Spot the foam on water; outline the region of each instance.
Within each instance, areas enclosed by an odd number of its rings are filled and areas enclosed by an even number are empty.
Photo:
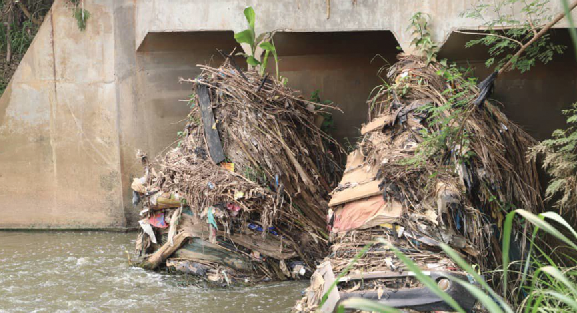
[[[218,312],[288,312],[306,286],[307,282],[275,283],[247,288],[217,289],[205,289],[190,285],[184,276],[162,274],[129,267],[127,263],[126,251],[133,251],[135,234],[91,232],[0,232],[0,312],[123,312],[191,312],[199,313]]]

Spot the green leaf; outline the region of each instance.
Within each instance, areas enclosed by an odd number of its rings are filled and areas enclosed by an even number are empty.
[[[552,266],[546,266],[542,268],[539,269],[542,271],[550,275],[556,279],[558,281],[562,283],[573,293],[574,297],[577,296],[577,289],[575,285],[558,269]]]
[[[510,243],[512,232],[512,225],[515,214],[519,214],[539,229],[544,231],[570,246],[572,249],[577,250],[577,245],[569,239],[549,223],[543,220],[546,216],[557,221],[560,219],[551,214],[547,213],[547,215],[540,214],[539,216],[522,209],[517,209],[507,214],[503,230],[503,240],[502,244],[503,250],[502,256],[503,272],[503,290],[506,295],[508,272]]]
[[[264,42],[260,44],[260,47],[266,51],[276,51],[275,47],[272,43],[268,42]]]
[[[261,64],[261,62],[257,60],[257,59],[252,56],[249,56],[247,59],[247,63],[252,66],[257,66]]]
[[[539,214],[560,224],[570,231],[577,240],[577,233],[570,225],[570,224],[557,213],[553,212],[547,212]]]
[[[248,22],[250,27],[254,30],[255,26],[255,19],[256,17],[255,12],[253,8],[249,6],[245,8],[244,13],[245,16],[247,21]]]
[[[541,292],[546,295],[549,295],[564,303],[573,308],[573,310],[577,311],[577,301],[566,295],[559,293],[555,291],[550,291],[549,290]]]
[[[245,43],[251,45],[251,48],[254,44],[254,38],[252,32],[249,30],[244,30],[244,31],[237,33],[235,33],[234,37],[236,41],[240,44]]]
[[[415,274],[416,278],[444,301],[446,303],[452,307],[456,311],[460,313],[464,313],[465,312],[461,307],[452,297],[442,290],[440,288],[436,282],[430,277],[424,274],[420,268],[410,259],[399,250],[383,239],[379,237],[378,241],[385,244],[389,245],[390,248],[400,260],[404,263],[407,268]]]
[[[268,65],[268,60],[270,52],[269,50],[265,50],[265,54],[262,59],[262,65],[260,69],[260,75],[263,76],[266,69]]]
[[[508,305],[485,281],[473,268],[473,267],[466,262],[456,251],[451,248],[447,244],[441,243],[440,245],[444,252],[452,259],[464,270],[470,275],[474,278],[474,280],[478,283],[490,293],[493,298],[498,300],[502,308],[504,308],[506,312],[510,313],[514,312]]]
[[[503,311],[496,302],[492,299],[480,289],[474,285],[468,282],[463,281],[457,278],[453,277],[449,275],[448,278],[452,281],[456,282],[465,288],[471,294],[480,301],[482,305],[492,313],[502,313]],[[509,307],[508,311],[512,311]]]

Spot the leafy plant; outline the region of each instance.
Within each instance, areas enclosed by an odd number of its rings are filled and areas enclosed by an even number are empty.
[[[320,128],[323,132],[328,133],[334,129],[334,122],[332,114],[329,112],[324,112],[322,111],[318,113],[323,119],[322,123],[320,126]],[[313,91],[310,98],[310,101],[316,103],[328,105],[333,104],[333,101],[329,100],[321,100],[320,95],[320,90],[316,89],[318,90]],[[316,109],[320,109],[319,105],[318,107],[317,105]]]
[[[52,0],[28,0],[12,1],[0,0],[0,52],[6,53],[5,57],[0,58],[0,71],[0,96],[2,95],[18,64],[32,42],[34,37],[38,30],[44,17],[48,12],[52,3]],[[8,32],[8,26],[11,31]]]
[[[577,208],[577,102],[567,110],[562,111],[567,117],[567,123],[569,126],[565,129],[558,129],[553,132],[551,139],[544,140],[531,149],[531,155],[534,159],[540,154],[544,155],[543,168],[551,175],[552,179],[549,183],[546,192],[548,199],[554,199],[556,196],[555,205],[562,211],[567,210],[573,214]]]
[[[568,209],[574,217],[574,213],[577,208],[577,102],[567,110],[562,111],[567,117],[568,128],[564,129],[558,129],[553,132],[552,138],[541,142],[531,149],[531,157],[536,158],[539,154],[544,155],[543,167],[549,173],[552,178],[546,190],[546,194],[549,200],[555,199],[555,205],[562,211]],[[572,17],[570,13],[569,5],[567,0],[563,0],[563,5],[570,27],[569,29],[574,46],[574,50],[577,58],[577,31]]]
[[[246,58],[246,63],[252,66],[259,67],[259,71],[262,77],[267,66],[270,54],[272,54],[275,60],[277,80],[279,75],[278,64],[278,55],[273,40],[274,32],[266,32],[256,36],[255,27],[256,14],[252,7],[248,7],[243,11],[248,24],[248,29],[235,33],[234,38],[240,44],[248,44],[250,48],[249,53],[242,53]],[[257,59],[256,53],[257,51],[257,46],[264,50],[264,55],[261,59]]]
[[[411,45],[414,45],[417,50],[427,57],[428,62],[436,60],[436,56],[438,52],[439,48],[432,38],[429,29],[429,25],[430,15],[420,12],[416,12],[410,19],[410,23],[409,30],[413,29],[412,30],[413,41],[411,41]]]
[[[463,14],[464,17],[471,18],[483,21],[483,26],[488,30],[484,32],[476,32],[458,31],[462,33],[480,36],[479,38],[468,41],[466,47],[481,45],[487,46],[490,57],[485,63],[488,68],[496,63],[496,69],[500,69],[507,61],[512,60],[511,68],[526,72],[538,62],[547,63],[557,54],[562,54],[567,47],[552,42],[549,34],[544,35],[528,47],[522,55],[513,60],[514,51],[519,49],[531,40],[537,34],[538,30],[552,18],[547,5],[549,0],[502,0],[491,5],[481,1]],[[490,19],[488,15],[496,15],[497,19]],[[517,6],[521,5],[520,11]]]
[[[87,21],[90,17],[90,12],[84,9],[84,0],[69,0],[70,2],[73,6],[72,12],[73,12],[72,16],[76,19],[78,27],[81,31],[85,30],[87,25],[86,23]]]
[[[457,265],[473,279],[475,283],[468,282],[449,276],[451,281],[462,286],[468,290],[488,312],[495,313],[508,312],[577,312],[577,267],[555,262],[551,253],[541,248],[542,244],[536,240],[539,230],[543,231],[565,244],[571,253],[577,253],[577,232],[561,216],[553,212],[548,212],[537,215],[518,209],[508,214],[505,221],[502,245],[504,266],[502,272],[504,294],[500,295],[490,287],[483,277],[454,250],[444,243],[440,245],[444,253],[455,261]],[[534,226],[530,250],[534,252],[523,263],[523,284],[518,292],[522,292],[527,296],[519,297],[510,294],[505,299],[508,281],[507,277],[509,270],[513,265],[509,260],[510,245],[514,218],[520,218]],[[397,257],[414,273],[416,278],[458,312],[464,312],[457,303],[419,268],[409,257],[383,239],[378,239],[380,243],[387,244]],[[374,301],[359,299],[352,299],[342,302],[338,309],[341,313],[346,308],[364,310],[369,310],[375,312],[398,312],[398,310]],[[358,258],[351,260],[350,265],[355,263]],[[570,234],[568,238],[564,233]]]
[[[440,76],[447,82],[449,87],[442,92],[442,96],[446,98],[446,102],[443,106],[438,106],[430,104],[417,109],[417,112],[424,112],[427,116],[427,122],[430,127],[421,129],[420,133],[422,140],[418,146],[414,156],[404,159],[401,163],[407,165],[411,165],[418,166],[435,157],[443,157],[446,151],[452,151],[460,152],[455,155],[464,163],[473,155],[469,148],[469,135],[466,131],[462,130],[462,123],[464,123],[463,114],[470,109],[470,104],[472,100],[472,96],[469,92],[470,88],[475,88],[476,83],[476,79],[467,77],[471,69],[457,66],[456,63],[448,64],[446,60],[442,60],[439,64],[443,67],[436,73]],[[401,80],[389,87],[399,89],[399,85],[409,85],[409,82],[405,82]]]

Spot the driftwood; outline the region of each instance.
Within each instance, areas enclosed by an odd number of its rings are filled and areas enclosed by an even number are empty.
[[[213,161],[217,164],[225,160],[225,157],[220,138],[216,126],[216,122],[213,113],[210,98],[207,87],[203,85],[199,85],[197,89],[199,100],[199,104],[201,108],[203,125],[204,127],[204,132],[210,155]]]
[[[187,241],[187,239],[192,237],[192,235],[188,233],[182,232],[173,237],[173,246],[168,242],[166,243],[160,248],[147,258],[142,265],[143,268],[153,270],[151,269],[155,269],[176,251]]]
[[[238,253],[226,249],[220,246],[198,238],[193,238],[189,243],[185,244],[182,248],[175,252],[174,257],[178,259],[184,259],[204,263],[215,263],[223,265],[239,271],[249,271],[253,269],[248,258],[245,257]]]

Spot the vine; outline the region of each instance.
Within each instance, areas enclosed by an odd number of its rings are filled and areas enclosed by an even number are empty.
[[[91,16],[90,12],[85,9],[84,8],[84,0],[69,0],[69,2],[73,5],[72,12],[72,16],[76,19],[78,27],[81,31],[85,30],[87,25],[87,21],[90,17]]]

